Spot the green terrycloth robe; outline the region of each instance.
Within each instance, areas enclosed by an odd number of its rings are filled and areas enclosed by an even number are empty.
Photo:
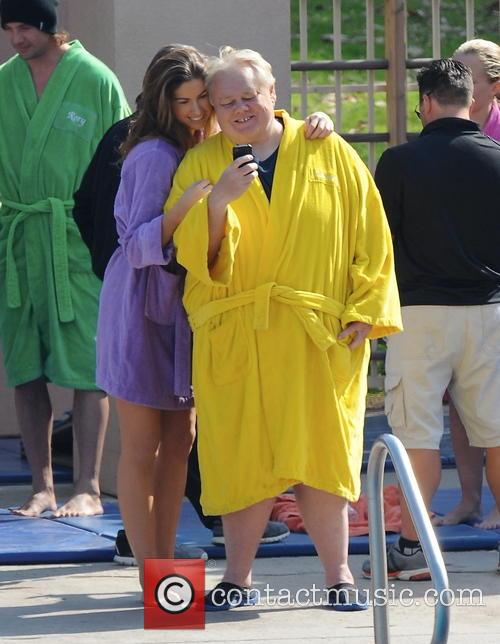
[[[86,51],[78,41],[73,41],[53,72],[42,94],[38,99],[28,64],[17,54],[0,67],[0,268],[0,327],[8,384],[15,385],[43,376],[63,386],[94,389],[96,320],[100,282],[92,274],[89,254],[81,239],[72,216],[73,196],[102,136],[111,125],[130,113],[124,94],[114,74],[100,61]],[[40,335],[35,342],[32,334]]]

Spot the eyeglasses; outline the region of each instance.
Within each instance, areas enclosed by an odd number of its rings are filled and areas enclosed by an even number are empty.
[[[414,112],[418,119],[421,119],[421,112],[419,109],[421,102],[421,100],[415,107]],[[422,96],[429,96],[433,93],[431,92],[427,92],[429,93],[426,93]]]

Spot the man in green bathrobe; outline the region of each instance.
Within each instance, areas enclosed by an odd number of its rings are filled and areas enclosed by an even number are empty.
[[[100,139],[111,125],[130,112],[117,78],[105,65],[86,51],[78,41],[67,42],[67,34],[57,32],[56,0],[0,0],[1,27],[17,54],[0,67],[0,278],[0,333],[8,385],[14,387],[17,416],[33,479],[33,494],[16,513],[34,517],[49,509],[59,516],[94,515],[102,512],[98,479],[108,408],[106,396],[95,386],[95,340],[100,282],[92,273],[89,253],[80,236],[72,215],[73,196]],[[51,462],[52,408],[46,382],[74,389],[73,423],[80,460],[80,472],[72,498],[57,511]]]

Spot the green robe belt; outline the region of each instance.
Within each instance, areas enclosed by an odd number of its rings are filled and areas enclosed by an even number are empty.
[[[29,217],[39,214],[51,214],[52,261],[53,265],[58,314],[60,322],[70,322],[75,319],[71,296],[68,263],[67,237],[66,222],[67,218],[66,211],[74,208],[74,200],[62,200],[54,197],[50,197],[32,204],[24,204],[11,201],[7,199],[2,200],[3,205],[15,211],[15,215],[7,216],[11,221],[7,239],[6,260],[6,288],[7,304],[9,308],[19,308],[21,304],[21,297],[18,271],[13,250],[14,239],[18,225]],[[39,248],[26,248],[26,259],[29,263],[29,256],[31,252],[39,253]]]

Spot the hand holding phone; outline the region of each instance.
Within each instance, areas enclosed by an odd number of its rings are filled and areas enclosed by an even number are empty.
[[[253,152],[252,145],[248,144],[239,144],[234,146],[232,151],[233,153],[233,161],[239,158],[248,155],[252,155],[253,157]],[[247,161],[242,166],[252,162],[251,161]]]
[[[253,154],[252,146],[248,144],[242,144],[233,146],[233,161],[224,171],[215,185],[209,197],[209,208],[216,204],[218,208],[225,210],[227,205],[242,195],[248,188],[254,178],[258,177],[257,171],[258,167]],[[238,163],[234,162],[243,157],[247,159]]]

